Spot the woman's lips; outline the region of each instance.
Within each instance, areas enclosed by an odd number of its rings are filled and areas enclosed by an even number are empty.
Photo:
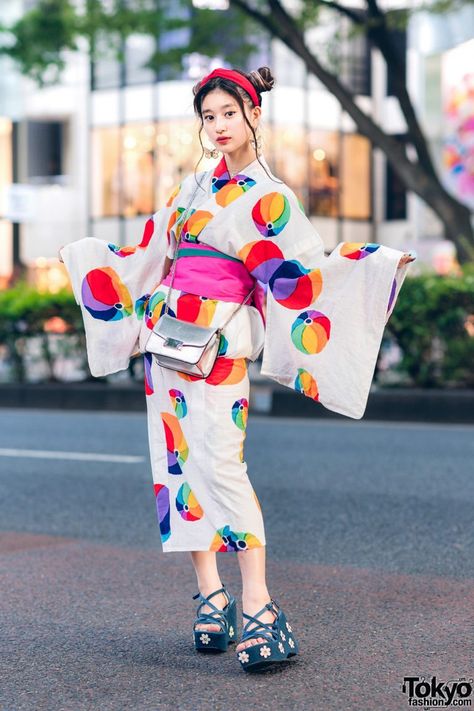
[[[217,141],[221,143],[222,141],[222,143],[227,141],[230,140],[230,137],[224,137],[222,138],[217,138]]]

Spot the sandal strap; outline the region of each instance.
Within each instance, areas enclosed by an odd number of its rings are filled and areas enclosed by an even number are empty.
[[[197,617],[193,625],[199,624],[216,623],[224,630],[226,625],[226,613],[225,609],[217,608],[209,599],[220,593],[224,593],[227,600],[227,606],[231,599],[227,590],[223,583],[222,587],[212,592],[206,597],[199,592],[193,595],[193,599],[201,599],[197,609]],[[212,608],[210,612],[201,612],[202,607],[206,605]]]
[[[254,637],[265,637],[269,642],[276,638],[276,625],[278,617],[278,606],[273,599],[268,603],[258,612],[253,616],[243,612],[242,616],[248,620],[243,628],[241,642]],[[258,619],[266,610],[272,611],[275,615],[273,622],[264,622]],[[250,629],[249,628],[250,623],[255,623],[255,626]]]

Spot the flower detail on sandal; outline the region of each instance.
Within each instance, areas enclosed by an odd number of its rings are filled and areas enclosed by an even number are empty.
[[[291,648],[294,648],[295,644],[292,638],[289,638],[288,640],[288,644],[289,644]]]
[[[260,655],[266,658],[271,655],[271,651],[269,647],[265,645],[260,648]]]
[[[210,636],[208,634],[204,633],[200,635],[200,641],[204,644],[208,644],[210,640]]]
[[[286,622],[286,627],[288,631],[288,632],[292,632],[292,629],[288,622]]]
[[[240,662],[245,663],[249,661],[249,656],[247,652],[243,651],[242,651],[238,653],[238,658]]]
[[[280,636],[283,641],[287,640],[286,639],[286,637],[282,630],[280,630]]]
[[[278,644],[279,650],[282,653],[284,653],[284,647],[282,643],[283,642],[279,642]]]
[[[228,632],[229,636],[229,637],[233,637],[234,635],[234,629],[232,625],[229,628]]]

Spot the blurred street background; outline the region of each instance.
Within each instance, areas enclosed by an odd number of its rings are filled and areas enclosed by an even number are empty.
[[[0,711],[171,710],[297,709],[367,711],[408,709],[402,678],[472,679],[473,541],[474,305],[474,4],[467,0],[75,0],[6,0],[0,4],[0,651]],[[133,358],[127,371],[93,380],[87,365],[82,317],[57,252],[61,245],[90,235],[120,246],[139,243],[147,218],[164,205],[173,187],[188,173],[209,168],[216,161],[200,157],[199,124],[192,111],[192,86],[218,65],[249,70],[268,65],[276,79],[274,91],[263,95],[262,150],[274,173],[292,187],[329,253],[341,242],[376,243],[417,253],[386,329],[363,422],[334,415],[299,394],[261,379],[258,362],[251,365],[252,397],[246,460],[266,517],[271,592],[287,609],[301,640],[302,654],[286,670],[250,680],[242,674],[233,655],[202,659],[193,652],[191,636],[195,583],[182,555],[161,554],[148,455],[142,361]],[[224,581],[239,590],[234,556],[221,555]]]

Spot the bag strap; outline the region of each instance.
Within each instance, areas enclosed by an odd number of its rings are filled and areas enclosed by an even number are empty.
[[[220,334],[224,329],[230,321],[237,313],[241,307],[245,305],[250,298],[251,296],[254,292],[256,288],[255,286],[254,286],[242,303],[240,303],[236,310],[231,313],[224,323],[224,324],[217,328],[217,333]]]
[[[178,250],[182,235],[182,230],[180,230],[179,238],[176,245],[175,253],[171,269],[171,281],[166,299],[164,313],[168,314],[170,298],[175,274],[177,258],[178,258]],[[186,208],[181,214],[175,224],[177,226],[183,226],[189,216],[189,212],[199,187],[201,187],[201,183],[197,183],[197,184]],[[205,174],[205,178],[206,180],[211,171]]]

